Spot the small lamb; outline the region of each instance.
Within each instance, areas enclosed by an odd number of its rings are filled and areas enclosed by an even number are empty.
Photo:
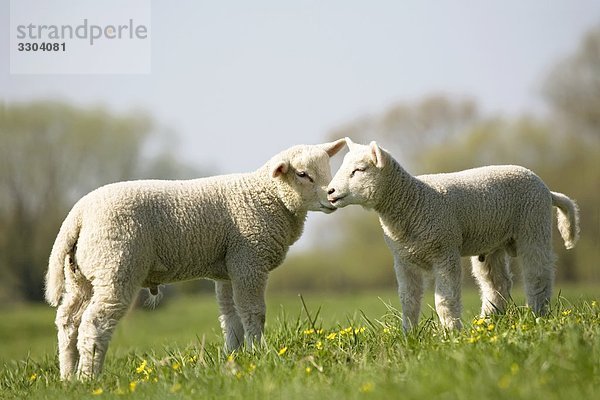
[[[563,194],[550,191],[540,178],[527,169],[519,166],[490,166],[453,173],[413,176],[406,172],[393,157],[374,142],[367,146],[356,144],[345,138],[350,150],[329,186],[328,193],[331,204],[338,208],[357,203],[378,213],[386,242],[393,254],[394,264],[404,316],[403,326],[406,331],[417,325],[421,306],[425,273],[433,274],[435,282],[435,307],[443,327],[450,329],[461,329],[461,256],[471,256],[473,272],[481,290],[482,316],[505,309],[512,285],[507,255],[519,258],[522,264],[527,301],[537,315],[546,313],[551,296],[554,274],[554,257],[551,244],[552,226],[552,207],[558,207],[558,228],[567,249],[573,248],[578,238],[578,211],[576,203]]]
[[[67,379],[75,373],[79,379],[95,377],[101,372],[109,341],[118,322],[124,315],[141,287],[148,287],[152,294],[158,294],[158,284],[201,278],[214,279],[226,350],[233,351],[245,341],[250,346],[261,340],[265,319],[264,293],[269,272],[281,264],[290,246],[300,237],[308,211],[334,212],[335,208],[327,201],[326,186],[331,179],[329,159],[345,145],[344,140],[334,142],[318,145],[300,145],[281,152],[255,172],[181,181],[142,180],[111,184],[92,191],[77,202],[62,224],[51,253],[46,278],[46,300],[53,306],[58,306],[56,321],[61,379]]]

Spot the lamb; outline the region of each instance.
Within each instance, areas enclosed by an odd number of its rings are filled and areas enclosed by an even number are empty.
[[[328,200],[337,208],[355,204],[377,211],[387,244],[393,254],[403,314],[403,328],[407,331],[418,324],[425,277],[433,275],[435,286],[435,307],[443,328],[450,329],[461,329],[461,256],[471,256],[473,274],[480,288],[482,304],[482,316],[505,310],[512,285],[507,256],[516,257],[521,260],[527,302],[536,314],[542,315],[547,312],[553,283],[555,258],[551,246],[552,224],[552,207],[558,207],[558,228],[567,249],[573,248],[578,238],[578,209],[574,201],[561,193],[551,192],[539,177],[526,168],[511,165],[476,168],[454,173],[424,175],[415,177],[406,172],[393,157],[374,142],[367,146],[356,144],[346,137],[349,150],[328,188]]]
[[[264,291],[269,272],[281,264],[290,246],[300,237],[308,210],[332,213],[336,209],[327,202],[326,185],[331,179],[329,159],[345,145],[344,140],[320,145],[297,145],[278,154],[255,172],[179,181],[144,180],[115,183],[96,189],[79,200],[63,222],[51,252],[46,280],[45,296],[50,305],[58,306],[56,320],[61,380],[75,375],[80,379],[96,377],[101,372],[109,341],[118,322],[124,315],[141,287],[148,288],[155,295],[159,284],[199,278],[214,279],[226,350],[231,351],[246,343],[249,347],[261,340],[265,319]]]

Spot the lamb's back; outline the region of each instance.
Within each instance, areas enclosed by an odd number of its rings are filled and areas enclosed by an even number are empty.
[[[424,175],[417,177],[441,194],[447,209],[452,210],[461,230],[463,246],[461,252],[465,255],[472,255],[488,251],[510,240],[519,233],[521,227],[538,209],[547,210],[551,203],[549,190],[540,178],[528,169],[518,166],[504,165],[477,168],[451,173]]]

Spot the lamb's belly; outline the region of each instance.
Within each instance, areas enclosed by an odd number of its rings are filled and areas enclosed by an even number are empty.
[[[497,235],[481,234],[480,236],[474,237],[463,238],[463,242],[460,251],[461,256],[474,256],[487,254],[495,250],[506,247],[511,241],[510,235]]]
[[[229,279],[224,263],[219,262],[209,265],[192,265],[180,266],[177,268],[165,268],[163,265],[150,271],[146,280],[147,283],[154,284],[171,283],[196,279],[202,278],[220,280],[224,280]]]

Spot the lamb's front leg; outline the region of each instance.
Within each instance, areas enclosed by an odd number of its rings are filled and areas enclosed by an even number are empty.
[[[261,271],[256,267],[246,264],[246,268],[231,276],[231,281],[235,306],[242,323],[245,334],[246,345],[251,348],[261,342],[266,316],[266,306],[264,297],[268,272]]]
[[[240,318],[235,308],[235,304],[233,298],[233,291],[231,282],[227,281],[216,281],[215,284],[216,295],[220,311],[219,321],[225,338],[225,351],[228,352],[235,350],[241,346],[244,340],[244,329]]]
[[[418,324],[424,288],[423,276],[417,267],[403,263],[399,258],[395,256],[394,267],[396,274],[398,285],[398,291],[402,307],[403,319],[403,327],[405,332],[415,328]]]
[[[450,330],[457,329],[462,329],[462,324],[460,319],[462,310],[461,297],[461,286],[462,270],[460,262],[460,256],[453,255],[439,262],[434,265],[435,287],[435,305],[438,316],[443,327]]]

